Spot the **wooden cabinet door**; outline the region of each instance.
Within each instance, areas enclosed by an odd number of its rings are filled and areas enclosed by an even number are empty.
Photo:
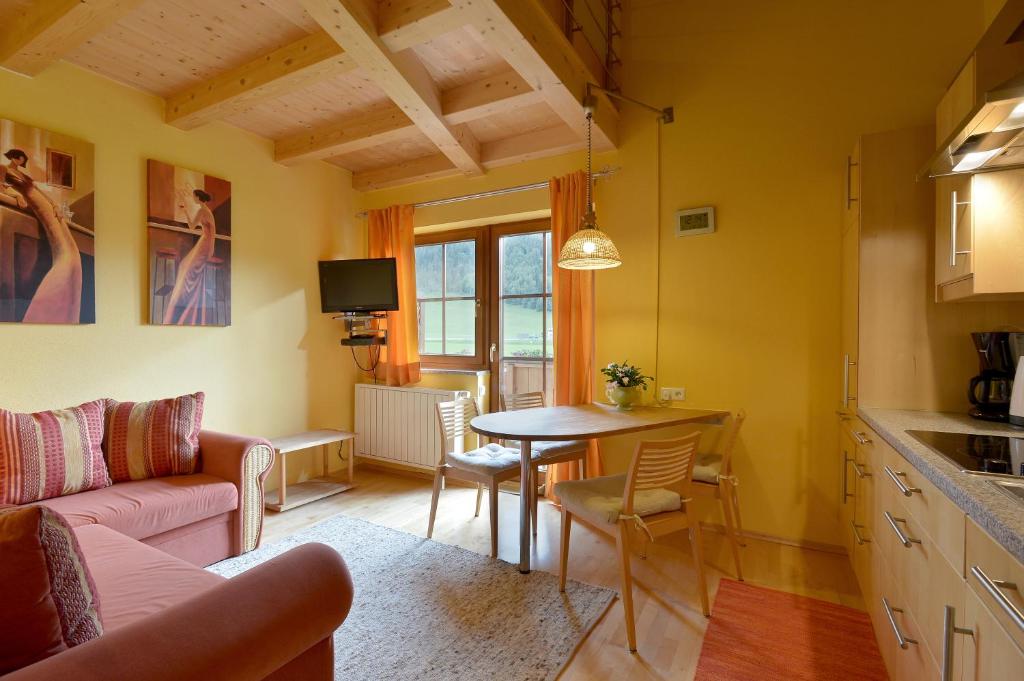
[[[962,638],[962,668],[955,658],[952,669],[961,669],[963,681],[1004,681],[1024,679],[1024,653],[1015,644],[981,601],[973,590],[967,590],[962,621],[957,621],[957,625],[973,632],[969,635],[958,634],[956,638]]]
[[[936,179],[936,233],[935,274],[936,286],[965,278],[973,273],[973,257],[971,253],[973,238],[973,212],[970,205],[972,190],[972,175],[966,175],[941,177]]]
[[[937,146],[944,144],[946,140],[962,122],[974,107],[976,86],[976,60],[973,55],[965,65],[939,103],[936,110],[936,125],[935,129]]]

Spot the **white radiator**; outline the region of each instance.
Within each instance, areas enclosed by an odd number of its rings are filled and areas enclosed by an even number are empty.
[[[439,461],[442,445],[436,417],[436,403],[469,396],[469,392],[420,388],[404,388],[365,384],[355,384],[355,410],[356,454],[367,459],[387,461],[416,467],[433,469]]]

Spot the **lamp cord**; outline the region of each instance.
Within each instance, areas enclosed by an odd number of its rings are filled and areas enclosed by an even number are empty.
[[[592,123],[593,113],[589,109],[586,116],[587,122],[587,177],[586,198],[587,214],[589,215],[592,211],[592,203],[591,188],[593,183],[592,168]]]

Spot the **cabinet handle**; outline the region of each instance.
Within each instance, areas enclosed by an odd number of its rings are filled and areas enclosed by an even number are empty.
[[[906,519],[893,517],[890,512],[885,511],[884,516],[904,547],[911,548],[912,543],[921,544],[921,540],[909,537],[899,527],[897,523],[907,523]]]
[[[895,619],[894,613],[903,613],[903,609],[892,607],[883,595],[882,601],[887,617],[895,635],[900,648],[906,650],[909,644],[917,645],[919,641],[909,638],[904,635]]]
[[[843,451],[843,464],[842,487],[843,494],[842,503],[847,504],[846,499],[856,496],[848,491],[848,475],[849,465],[853,460]]]
[[[1024,615],[1005,595],[1001,590],[1014,590],[1019,591],[1018,584],[990,578],[979,566],[972,566],[971,573],[1020,630],[1024,631]]]
[[[900,471],[895,471],[887,465],[885,465],[884,470],[904,496],[909,497],[914,493],[920,493],[922,489],[914,487],[909,487],[902,481],[901,477],[905,477],[907,473]]]
[[[858,545],[863,545],[872,541],[862,537],[859,531],[860,528],[864,527],[863,525],[859,525],[852,521],[851,520],[851,525],[854,537]]]
[[[864,445],[872,444],[872,440],[866,436],[866,434],[862,432],[854,431],[852,434],[859,444]]]
[[[852,202],[858,200],[858,198],[852,196],[852,168],[860,164],[852,161],[852,156],[847,157],[846,182],[846,207],[848,211],[851,208]]]
[[[957,242],[958,222],[958,218],[957,214],[959,206],[970,205],[970,201],[958,201],[958,194],[955,189],[951,193],[950,243],[950,267],[955,268],[957,263],[956,260],[958,255],[967,255],[971,253],[971,250],[963,251],[958,250]]]
[[[974,632],[972,629],[956,626],[955,621],[956,612],[953,606],[946,605],[944,609],[943,640],[942,662],[941,673],[941,681],[953,681],[954,676],[953,672],[954,638],[955,634],[960,634],[973,636]]]
[[[849,402],[855,400],[856,398],[850,394],[850,373],[849,371],[851,366],[856,366],[856,362],[850,360],[850,355],[845,353],[843,361],[843,395],[842,404],[844,408],[849,408]]]
[[[862,479],[872,477],[872,474],[868,472],[863,468],[855,461],[853,461],[853,467],[856,474],[858,478]]]

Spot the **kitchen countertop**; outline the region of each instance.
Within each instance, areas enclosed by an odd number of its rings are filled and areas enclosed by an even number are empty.
[[[1024,564],[1024,506],[988,483],[993,478],[964,473],[955,465],[904,431],[920,430],[1024,437],[1024,431],[1002,424],[976,420],[965,414],[869,408],[861,408],[856,412],[863,420],[980,526],[1020,561]]]

